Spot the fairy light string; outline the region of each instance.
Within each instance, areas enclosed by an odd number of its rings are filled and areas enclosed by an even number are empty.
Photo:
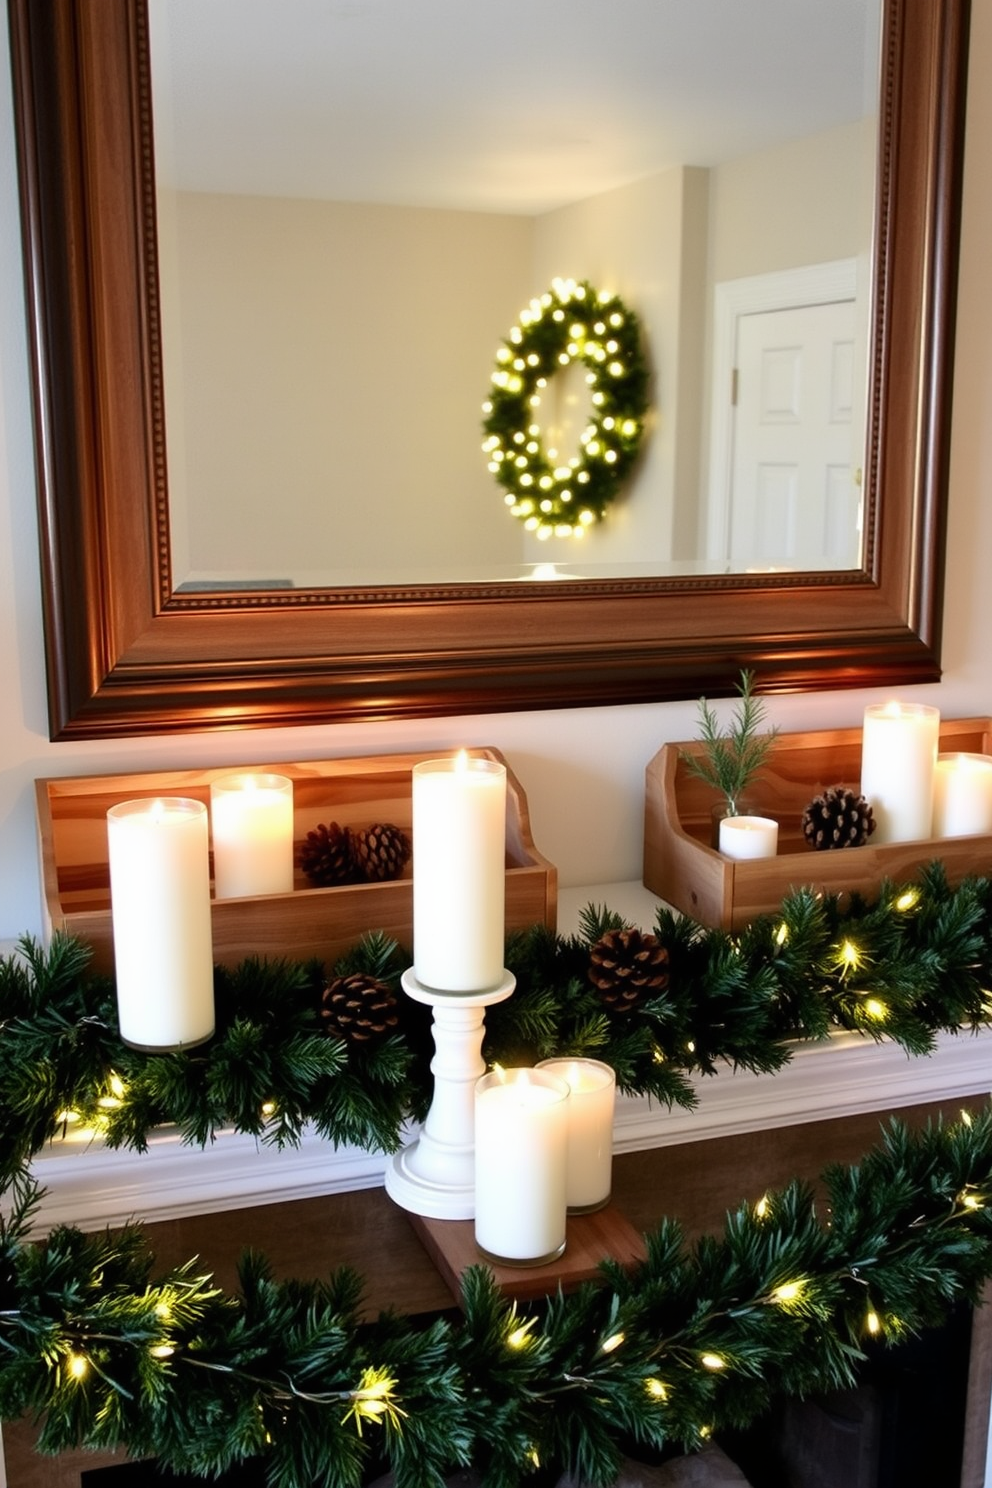
[[[815,1192],[805,1182],[755,1194],[728,1216],[723,1231],[688,1246],[677,1224],[662,1220],[647,1238],[646,1260],[630,1270],[605,1262],[599,1283],[519,1309],[499,1294],[484,1267],[464,1273],[462,1316],[422,1320],[363,1315],[360,1278],[343,1271],[321,1281],[276,1281],[263,1257],[245,1257],[236,1291],[223,1291],[191,1261],[157,1280],[141,1227],[95,1236],[60,1226],[39,1244],[29,1239],[39,1196],[25,1173],[30,1154],[53,1133],[98,1120],[108,1138],[139,1145],[150,1123],[179,1113],[188,1140],[205,1140],[232,1104],[246,1128],[287,1140],[335,1089],[341,1129],[357,1130],[354,1106],[384,1091],[394,1104],[363,1133],[370,1143],[395,1140],[392,1115],[415,1107],[427,1087],[418,1028],[404,1029],[397,1048],[357,1053],[313,1032],[311,972],[256,963],[219,976],[219,1047],[159,1058],[129,1052],[114,1035],[108,983],[87,974],[84,948],[58,938],[46,952],[29,943],[0,966],[0,1099],[8,1212],[0,1227],[0,1416],[39,1415],[41,1451],[122,1447],[181,1471],[212,1475],[257,1456],[279,1488],[307,1488],[319,1468],[345,1486],[386,1462],[402,1488],[417,1488],[467,1463],[484,1464],[493,1488],[511,1488],[541,1466],[560,1464],[589,1484],[608,1483],[631,1440],[647,1452],[695,1447],[723,1429],[755,1420],[778,1398],[851,1383],[860,1356],[938,1323],[992,1274],[992,1111],[980,1109],[914,1134],[893,1122],[859,1165],[829,1169]],[[610,1051],[629,1089],[654,1089],[677,1101],[686,1077],[728,1059],[761,1070],[787,1060],[790,1040],[844,1026],[927,1053],[939,1028],[984,1024],[989,1004],[989,882],[977,879],[953,889],[935,868],[912,888],[883,886],[873,903],[791,895],[776,915],[731,936],[661,915],[655,931],[669,952],[669,987],[625,1019],[605,1012],[582,978],[590,944],[616,917],[591,907],[577,938],[534,932],[510,942],[522,1003],[494,1029],[490,1051],[509,1063],[522,1045],[552,1052]],[[352,958],[382,964],[393,951],[373,936]],[[234,1077],[242,1049],[263,1049],[262,1069]],[[872,998],[886,1005],[884,1020],[867,1007]],[[287,1028],[277,1037],[276,999]]]

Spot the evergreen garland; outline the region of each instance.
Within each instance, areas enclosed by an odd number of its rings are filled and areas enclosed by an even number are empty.
[[[347,1045],[319,1029],[322,967],[256,960],[217,975],[217,1034],[210,1044],[183,1054],[141,1055],[120,1043],[110,980],[88,974],[86,948],[60,935],[45,952],[29,939],[0,965],[0,1174],[14,1201],[0,1229],[0,1417],[38,1416],[42,1451],[119,1446],[205,1477],[261,1456],[271,1488],[351,1487],[390,1466],[400,1488],[429,1488],[459,1465],[483,1466],[491,1488],[510,1488],[539,1466],[560,1464],[591,1485],[611,1481],[627,1443],[654,1453],[696,1447],[712,1432],[751,1423],[777,1399],[849,1384],[866,1350],[940,1322],[957,1300],[973,1300],[992,1269],[992,1110],[912,1136],[896,1122],[860,1165],[823,1174],[829,1225],[819,1223],[811,1188],[798,1182],[728,1216],[724,1233],[687,1247],[677,1225],[664,1221],[648,1238],[648,1259],[630,1272],[605,1262],[601,1282],[520,1310],[500,1296],[484,1267],[465,1272],[462,1320],[362,1319],[360,1280],[345,1270],[322,1282],[276,1282],[260,1257],[243,1260],[238,1294],[226,1295],[190,1263],[156,1280],[140,1228],[92,1237],[62,1226],[37,1246],[26,1238],[38,1194],[25,1175],[30,1156],[73,1117],[100,1125],[109,1143],[142,1148],[152,1125],[173,1121],[187,1141],[203,1143],[225,1124],[280,1144],[295,1141],[307,1121],[334,1140],[393,1150],[404,1118],[429,1104],[430,1014],[404,998],[402,1029],[372,1045]],[[936,864],[913,887],[882,886],[874,902],[799,892],[737,934],[711,930],[662,910],[654,932],[668,954],[668,983],[660,994],[621,1014],[604,1005],[588,976],[591,945],[624,923],[606,908],[588,907],[578,937],[538,929],[510,938],[507,960],[519,983],[514,998],[488,1012],[486,1057],[505,1060],[592,1051],[616,1066],[620,1088],[691,1106],[689,1075],[726,1063],[756,1071],[780,1068],[795,1038],[823,1038],[833,1026],[898,1040],[911,1054],[927,1054],[938,1031],[986,1024],[992,959],[992,884],[977,877],[952,890]],[[392,941],[369,934],[335,970],[396,979],[406,962]]]
[[[189,1263],[157,1279],[139,1229],[94,1236],[59,1227],[39,1246],[24,1242],[34,1194],[23,1191],[10,1221],[0,1226],[0,1416],[8,1420],[28,1411],[42,1420],[39,1448],[53,1453],[82,1445],[152,1455],[174,1470],[212,1476],[250,1458],[263,1458],[270,1488],[356,1487],[372,1472],[393,1468],[398,1488],[436,1488],[458,1466],[482,1466],[489,1488],[515,1488],[540,1466],[565,1468],[584,1484],[606,1484],[616,1476],[625,1446],[650,1454],[697,1447],[711,1434],[753,1423],[778,1399],[850,1385],[867,1350],[938,1323],[957,1300],[973,1301],[992,1268],[992,1113],[986,1111],[952,1126],[932,1125],[916,1136],[895,1122],[861,1164],[824,1173],[829,1226],[819,1223],[811,1189],[800,1182],[729,1214],[723,1234],[687,1246],[677,1224],[664,1221],[648,1238],[648,1258],[631,1272],[604,1262],[601,1282],[521,1308],[501,1297],[485,1267],[465,1271],[461,1319],[361,1318],[359,1279],[344,1270],[323,1281],[275,1281],[261,1257],[243,1259],[238,1293],[225,1294]]]
[[[690,1077],[726,1065],[758,1073],[781,1069],[797,1040],[821,1040],[837,1027],[898,1042],[913,1056],[931,1052],[938,1032],[983,1026],[992,1017],[992,882],[975,877],[952,889],[940,864],[934,864],[911,886],[882,885],[875,901],[798,891],[785,898],[778,915],[759,917],[738,933],[707,929],[671,911],[660,910],[653,932],[668,955],[668,982],[662,992],[624,1013],[609,1008],[589,979],[590,948],[624,921],[605,906],[587,906],[578,936],[561,937],[541,926],[510,937],[505,958],[518,983],[513,998],[487,1011],[484,1057],[508,1066],[560,1055],[592,1055],[614,1066],[620,1090],[688,1108],[696,1099]],[[279,1146],[296,1144],[308,1123],[331,1141],[389,1153],[399,1148],[404,1121],[424,1117],[431,1101],[431,1011],[399,994],[399,1025],[391,1036],[352,1045],[324,1031],[319,1013],[325,972],[319,964],[252,960],[216,973],[217,1033],[208,1044],[187,1052],[153,1055],[129,1049],[119,1038],[112,981],[87,972],[88,950],[77,941],[57,934],[47,950],[25,938],[20,953],[0,960],[0,1183],[9,1181],[35,1152],[74,1122],[99,1130],[109,1145],[143,1151],[152,1127],[171,1123],[188,1143],[203,1145],[228,1126]],[[408,958],[382,934],[368,934],[334,966],[335,976],[361,971],[397,989]]]

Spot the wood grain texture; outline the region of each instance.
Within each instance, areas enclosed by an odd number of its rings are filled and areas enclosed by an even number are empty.
[[[779,822],[779,851],[775,858],[734,862],[709,845],[715,792],[689,772],[682,755],[701,756],[705,747],[699,740],[664,745],[648,764],[645,787],[644,883],[654,894],[708,926],[739,929],[758,914],[775,912],[786,893],[808,885],[827,893],[869,892],[887,878],[895,882],[913,879],[920,868],[938,857],[944,864],[951,883],[992,871],[992,839],[981,836],[874,845],[871,841],[857,848],[813,852],[802,836],[801,815],[813,796],[838,783],[859,790],[862,730],[858,729],[781,734],[774,743],[768,763],[748,793],[756,811]],[[992,753],[992,719],[942,720],[939,748],[946,752]]]
[[[136,774],[49,778],[35,782],[45,907],[50,927],[66,930],[93,947],[93,969],[111,972],[113,963],[106,814],[119,801],[168,795],[185,796],[209,803],[211,781],[232,771],[216,767]],[[233,966],[251,955],[332,961],[367,931],[382,931],[409,951],[412,945],[412,871],[409,864],[400,880],[314,889],[297,867],[294,893],[213,902],[211,907],[214,959],[218,965]],[[412,768],[420,760],[455,753],[438,749],[429,753],[268,764],[261,768],[290,777],[294,783],[294,837],[297,853],[309,830],[332,820],[355,829],[388,821],[409,832],[412,825]],[[509,932],[542,923],[554,930],[557,917],[557,870],[533,843],[526,795],[512,770],[507,766],[506,925]],[[507,763],[498,750],[482,748],[468,753]]]
[[[613,1203],[592,1214],[568,1216],[566,1230],[566,1251],[553,1263],[536,1267],[516,1267],[489,1262],[476,1245],[473,1220],[448,1221],[409,1215],[411,1226],[447,1284],[455,1301],[460,1301],[460,1276],[469,1265],[487,1265],[502,1293],[510,1299],[529,1300],[542,1297],[558,1288],[567,1293],[586,1281],[595,1280],[603,1260],[609,1257],[627,1266],[645,1257],[644,1239]]]

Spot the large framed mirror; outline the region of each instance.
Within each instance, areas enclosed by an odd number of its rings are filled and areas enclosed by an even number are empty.
[[[546,582],[533,573],[470,582],[460,575],[293,586],[185,585],[175,571],[169,488],[163,328],[148,14],[143,0],[9,0],[35,413],[51,730],[54,739],[654,701],[730,690],[742,665],[756,668],[765,691],[923,682],[938,678],[968,0],[882,0],[874,228],[871,258],[861,552],[857,567],[761,571],[618,572]]]

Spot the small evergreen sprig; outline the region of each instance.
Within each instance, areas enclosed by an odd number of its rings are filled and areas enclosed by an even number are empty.
[[[764,703],[754,694],[754,672],[743,668],[737,686],[740,698],[726,731],[722,731],[716,714],[705,696],[698,703],[701,737],[706,752],[701,757],[683,752],[681,758],[689,771],[725,797],[728,815],[738,815],[741,799],[764,765],[778,733],[778,727],[758,732],[765,717]]]

